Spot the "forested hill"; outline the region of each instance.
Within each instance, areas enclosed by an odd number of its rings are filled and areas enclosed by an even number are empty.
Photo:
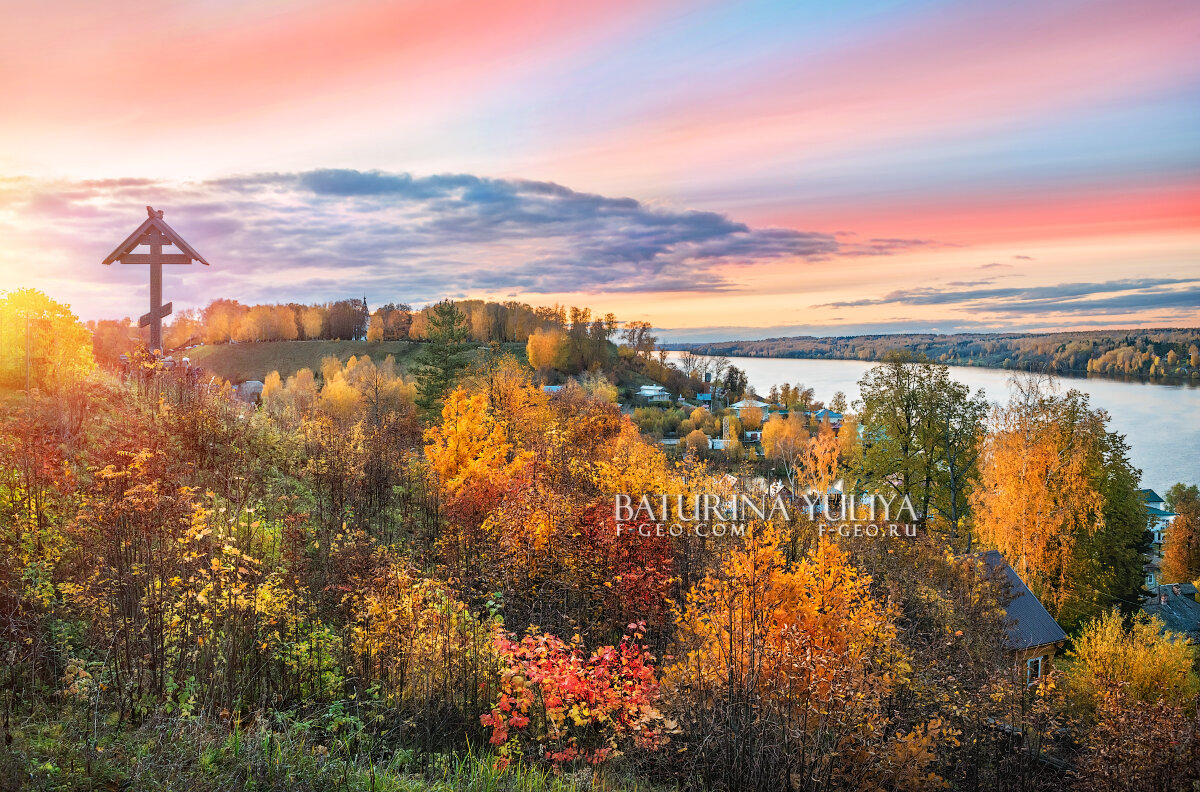
[[[892,350],[905,350],[945,364],[1050,371],[1058,373],[1092,373],[1111,376],[1157,379],[1200,378],[1200,328],[1132,329],[1031,334],[905,334],[828,337],[797,336],[748,341],[731,341],[669,345],[670,349],[689,350],[697,353],[734,356],[879,360]]]

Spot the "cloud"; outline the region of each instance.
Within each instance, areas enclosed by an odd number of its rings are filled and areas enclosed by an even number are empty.
[[[1025,255],[1014,255],[1013,258],[1019,260],[1035,260],[1035,258],[1031,256]]]
[[[104,287],[140,283],[146,275],[135,268],[101,268],[98,263],[141,219],[144,204],[166,210],[167,220],[214,265],[211,271],[183,273],[197,303],[228,294],[250,301],[320,300],[360,293],[415,302],[473,293],[728,291],[739,289],[734,269],[779,260],[817,262],[836,256],[885,255],[932,244],[929,240],[883,239],[845,243],[832,234],[781,228],[753,228],[719,213],[653,207],[634,199],[578,192],[556,183],[450,174],[419,177],[404,173],[328,169],[294,173],[263,173],[179,183],[130,178],[82,181],[0,180],[0,234],[12,239],[22,259],[32,250],[42,271]],[[17,253],[0,254],[0,269],[19,272]]]
[[[1097,283],[1065,283],[1052,286],[993,288],[989,289],[928,287],[893,291],[881,297],[830,303],[819,306],[836,308],[890,305],[930,306],[956,306],[972,311],[982,311],[999,314],[1108,314],[1152,308],[1167,310],[1195,308],[1200,302],[1200,278],[1142,278],[1117,280]],[[946,285],[962,287],[972,284],[960,282]]]
[[[1012,265],[996,262],[991,263],[983,265],[977,268],[983,270],[1005,268],[1010,269],[1014,266]]]

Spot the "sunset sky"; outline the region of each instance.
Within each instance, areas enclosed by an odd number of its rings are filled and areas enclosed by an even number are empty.
[[[88,318],[137,316],[146,310],[146,268],[100,265],[153,205],[213,266],[168,269],[164,295],[180,310],[226,296],[249,302],[317,302],[365,295],[371,305],[464,296],[580,304],[653,323],[677,339],[752,338],[785,334],[1200,325],[1200,2],[1193,0],[906,2],[524,1],[361,2],[113,0],[109,2],[5,3],[0,31],[0,290],[34,285]]]

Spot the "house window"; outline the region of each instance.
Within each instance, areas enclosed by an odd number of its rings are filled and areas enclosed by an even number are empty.
[[[1047,658],[1044,656],[1027,659],[1027,685],[1034,685],[1040,680],[1044,672],[1044,664]]]

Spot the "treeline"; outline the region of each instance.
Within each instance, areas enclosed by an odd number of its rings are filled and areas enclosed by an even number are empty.
[[[882,360],[892,351],[907,351],[943,364],[1013,369],[1058,374],[1097,374],[1106,376],[1154,379],[1175,378],[1200,378],[1200,328],[1065,332],[1042,334],[915,334],[869,335],[821,338],[808,336],[772,338],[755,341],[737,341],[670,345],[674,348],[688,349],[701,354],[742,356]]]
[[[456,343],[478,346],[493,344],[525,344],[529,361],[544,382],[556,383],[588,371],[603,372],[612,381],[627,387],[649,380],[662,383],[673,392],[692,394],[704,390],[696,371],[682,372],[669,364],[649,323],[642,321],[619,322],[613,313],[600,314],[585,306],[532,306],[525,303],[475,300],[444,301],[417,309],[405,303],[387,303],[371,310],[365,298],[318,304],[244,304],[232,299],[216,299],[203,308],[180,311],[164,329],[164,344],[168,352],[199,344],[213,345],[270,341],[363,340],[370,342],[428,342],[438,335],[438,310],[452,305]],[[146,342],[146,330],[138,328],[128,319],[89,321],[95,361],[114,368],[123,354],[130,355]],[[23,365],[24,358],[17,354],[15,365]]]
[[[247,343],[269,341],[318,340],[427,341],[433,305],[415,309],[405,303],[387,303],[371,310],[365,297],[318,304],[245,304],[233,299],[216,299],[201,309],[187,309],[173,316],[164,330],[164,345],[170,350],[197,344]],[[591,309],[556,305],[536,307],[513,301],[500,303],[477,300],[453,301],[463,315],[468,338],[479,343],[524,343],[536,332],[561,333],[578,346],[574,353],[585,369],[602,352],[601,346],[617,332],[617,319],[611,314],[593,316]],[[146,332],[127,319],[87,322],[95,338],[95,351],[99,361],[111,363],[145,339]],[[577,343],[585,335],[593,347],[587,350]]]

